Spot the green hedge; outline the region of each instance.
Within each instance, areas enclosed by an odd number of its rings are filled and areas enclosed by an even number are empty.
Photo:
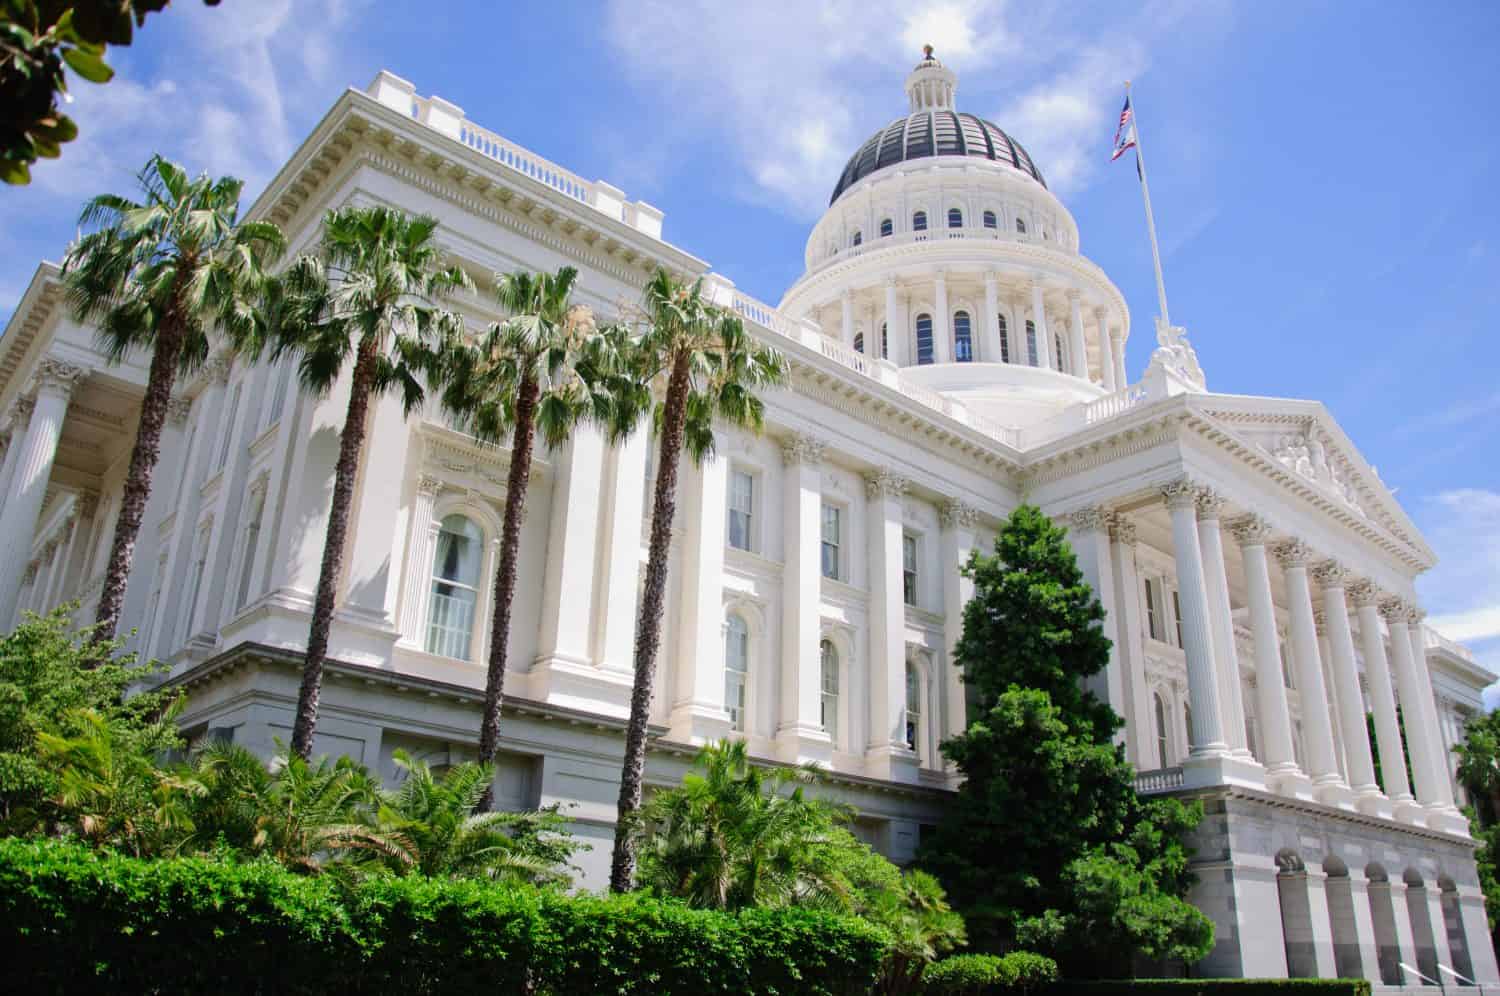
[[[1372,988],[1370,981],[1355,979],[1187,979],[1069,982],[1058,983],[1037,989],[1038,996],[1152,996],[1371,996]]]
[[[1057,965],[1052,959],[1028,952],[1018,951],[1002,956],[983,954],[965,954],[953,956],[929,965],[923,975],[923,991],[930,996],[988,996],[992,994],[1028,993],[1057,979]]]
[[[700,993],[839,996],[867,992],[886,950],[886,935],[862,921],[798,909],[725,914],[641,896],[574,896],[479,882],[420,878],[370,878],[347,888],[331,878],[302,878],[268,862],[233,863],[197,858],[144,861],[58,842],[0,840],[0,946],[14,953],[6,968],[7,992],[127,991],[161,993],[420,993],[561,996],[601,993]]]

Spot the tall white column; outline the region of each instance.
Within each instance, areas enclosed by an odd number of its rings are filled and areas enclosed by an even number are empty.
[[[1381,602],[1381,612],[1385,617],[1390,637],[1390,654],[1396,675],[1400,704],[1400,721],[1405,731],[1405,743],[1412,762],[1411,772],[1417,799],[1424,806],[1436,805],[1440,797],[1433,775],[1435,768],[1431,758],[1436,731],[1427,728],[1425,715],[1420,704],[1423,691],[1413,655],[1408,619],[1409,608],[1398,599],[1392,598]]]
[[[907,345],[908,338],[903,300],[894,277],[888,277],[885,284],[885,300],[887,333],[888,359],[898,366],[907,366],[910,362]],[[877,344],[871,355],[878,355],[879,331],[875,330]]]
[[[16,465],[35,402],[28,398],[19,399],[12,405],[9,413],[8,440],[3,460],[0,464],[0,515],[9,503],[12,492],[11,487]]]
[[[64,586],[59,595],[60,600],[75,598],[81,590],[87,579],[86,572],[91,540],[94,530],[99,498],[97,491],[87,490],[79,493],[75,499],[76,518],[66,571]]]
[[[1100,371],[1100,381],[1106,390],[1112,392],[1125,385],[1117,384],[1109,333],[1106,321],[1106,309],[1097,307],[1094,312]]]
[[[49,586],[44,603],[48,608],[60,604],[76,537],[78,520],[78,508],[76,498],[64,520],[57,542],[57,550],[52,575],[49,579]]]
[[[1256,691],[1262,738],[1261,751],[1268,784],[1277,791],[1289,795],[1310,795],[1310,786],[1296,761],[1277,630],[1266,548],[1273,531],[1265,520],[1256,515],[1247,515],[1232,521],[1231,528],[1241,549],[1255,658]]]
[[[1356,803],[1361,809],[1378,813],[1390,811],[1375,780],[1351,627],[1349,623],[1346,589],[1350,581],[1349,572],[1335,561],[1326,561],[1316,568],[1314,576],[1322,590],[1325,626],[1331,658],[1330,663],[1339,725],[1343,743],[1347,780],[1356,797]]]
[[[1123,389],[1129,385],[1126,371],[1125,352],[1125,344],[1123,330],[1117,327],[1112,327],[1109,332],[1110,355],[1114,366],[1116,385],[1117,389]]]
[[[1225,499],[1210,491],[1199,492],[1197,503],[1198,533],[1210,609],[1211,631],[1226,740],[1232,752],[1246,762],[1254,762],[1248,747],[1241,685],[1233,627],[1233,620],[1220,522]]]
[[[1408,636],[1412,644],[1412,660],[1416,687],[1415,700],[1422,714],[1422,735],[1428,742],[1427,763],[1430,767],[1429,778],[1432,784],[1431,800],[1425,802],[1440,815],[1462,825],[1464,820],[1456,811],[1450,774],[1441,734],[1426,655],[1422,620],[1426,613],[1413,605],[1409,605],[1407,614]],[[1411,736],[1411,718],[1407,717],[1408,735]],[[1403,692],[1402,698],[1403,704],[1409,700]]]
[[[794,763],[815,762],[826,763],[831,759],[832,741],[821,721],[821,665],[819,649],[821,630],[821,467],[823,444],[810,436],[797,434],[783,443],[784,477],[783,524],[782,646],[780,684],[780,715],[777,729],[778,751],[783,760]]]
[[[1370,581],[1358,581],[1348,586],[1347,593],[1354,601],[1360,629],[1360,644],[1375,722],[1377,744],[1386,798],[1399,806],[1413,801],[1407,777],[1405,759],[1397,717],[1389,663],[1381,630],[1379,606],[1380,591]]]
[[[727,460],[714,454],[695,467],[685,455],[680,471],[684,494],[681,575],[679,628],[676,661],[676,690],[670,720],[670,734],[675,740],[697,743],[720,739],[730,732],[730,718],[725,710],[723,574],[727,505]]]
[[[999,307],[998,284],[996,276],[993,272],[986,272],[983,277],[985,306],[984,327],[981,338],[983,345],[983,361],[991,363],[1002,363],[1002,351],[999,328]]]
[[[1020,365],[1031,365],[1028,347],[1028,338],[1026,333],[1027,311],[1027,303],[1024,295],[1017,294],[1010,298],[1011,318],[1007,328],[1011,362]]]
[[[1310,549],[1298,539],[1278,544],[1276,555],[1283,569],[1290,612],[1293,656],[1300,699],[1307,769],[1319,798],[1326,802],[1335,803],[1346,801],[1346,792],[1336,763],[1327,694],[1324,683],[1308,575],[1308,564],[1312,557]]]
[[[573,433],[566,447],[555,455],[555,473],[544,576],[541,619],[539,624],[537,666],[564,674],[579,669],[593,669],[594,663],[590,658],[599,523],[604,473],[604,438],[596,426],[580,425]],[[557,689],[536,689],[532,694],[552,696]]]
[[[902,499],[909,482],[904,478],[884,469],[866,478],[867,514],[869,526],[870,630],[869,702],[870,706],[869,739],[866,758],[867,774],[894,781],[915,782],[918,770],[918,756],[905,744],[905,672],[906,664],[905,609],[902,584],[903,548]]]
[[[438,478],[423,474],[416,479],[412,501],[412,510],[408,524],[408,553],[404,560],[405,572],[401,595],[400,626],[404,642],[414,647],[425,648],[426,640],[428,600],[430,594],[435,544],[440,526],[434,515],[435,502],[443,486]]]
[[[1188,675],[1189,697],[1192,709],[1191,760],[1214,760],[1228,755],[1229,749],[1224,735],[1213,651],[1209,606],[1196,522],[1196,500],[1199,488],[1185,477],[1163,485],[1161,490],[1171,517],[1174,552],[1182,615],[1182,634]]]
[[[854,316],[852,296],[850,291],[846,290],[841,294],[841,341],[843,345],[852,348],[854,337]]]
[[[1069,340],[1071,357],[1070,372],[1074,375],[1088,380],[1087,354],[1080,295],[1078,291],[1070,289],[1067,294],[1070,306]]]
[[[35,405],[17,456],[10,494],[0,518],[0,541],[5,551],[0,563],[14,565],[24,558],[33,540],[51,472],[70,395],[76,386],[88,373],[84,368],[48,358],[41,361],[37,369]],[[15,612],[20,584],[20,572],[12,568],[0,572],[0,619],[11,618]]]
[[[1104,508],[1088,507],[1074,512],[1068,517],[1069,541],[1075,552],[1078,564],[1085,578],[1106,611],[1103,630],[1111,645],[1108,662],[1104,671],[1086,680],[1086,687],[1117,714],[1123,716],[1128,715],[1121,649],[1122,642],[1118,614],[1112,611],[1117,602],[1108,528],[1109,514]],[[1123,744],[1125,735],[1123,729],[1119,735]]]
[[[1049,370],[1052,366],[1051,354],[1052,350],[1050,332],[1046,323],[1043,285],[1040,280],[1033,280],[1031,284],[1031,303],[1037,346],[1037,366]]]
[[[954,355],[951,322],[951,313],[949,308],[945,274],[939,270],[935,275],[934,288],[934,307],[935,313],[933,317],[934,362],[940,364],[952,362]]]
[[[601,557],[607,557],[598,568],[607,580],[601,595],[599,644],[594,656],[604,670],[633,676],[634,647],[638,593],[642,563],[641,548],[648,450],[652,443],[651,433],[642,430],[634,433],[617,445],[612,455],[610,497],[604,516],[607,535],[601,548]]]
[[[1116,617],[1116,636],[1125,704],[1127,759],[1140,770],[1161,767],[1163,762],[1155,757],[1153,720],[1150,691],[1146,681],[1143,636],[1142,586],[1138,572],[1136,556],[1137,533],[1135,524],[1121,514],[1111,514],[1109,524],[1113,575],[1114,607],[1111,611]]]
[[[973,581],[962,573],[961,568],[967,563],[974,548],[978,511],[957,499],[943,504],[940,514],[942,528],[941,547],[944,600],[944,627],[945,657],[943,671],[946,721],[944,727],[947,737],[956,736],[966,730],[967,720],[966,692],[954,652],[962,633],[965,607],[973,595]]]

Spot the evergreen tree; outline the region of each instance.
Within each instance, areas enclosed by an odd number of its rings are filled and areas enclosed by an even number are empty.
[[[942,746],[966,779],[943,824],[923,849],[920,860],[942,879],[956,908],[964,912],[975,948],[1001,952],[1023,947],[1052,956],[1071,977],[1123,977],[1136,959],[1197,961],[1212,947],[1212,923],[1183,898],[1192,882],[1182,835],[1196,825],[1201,809],[1168,799],[1143,800],[1134,791],[1134,773],[1113,738],[1122,721],[1084,685],[1107,666],[1110,646],[1100,627],[1105,613],[1083,578],[1064,533],[1033,506],[1021,506],[1007,521],[988,556],[977,553],[964,569],[975,585],[956,652],[974,719],[968,729]]]

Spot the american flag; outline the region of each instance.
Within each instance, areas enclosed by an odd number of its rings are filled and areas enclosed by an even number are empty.
[[[1116,160],[1127,151],[1136,145],[1135,130],[1133,124],[1133,113],[1128,93],[1120,115],[1111,160]]]

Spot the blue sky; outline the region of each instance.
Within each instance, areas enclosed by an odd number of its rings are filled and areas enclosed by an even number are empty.
[[[132,172],[157,149],[198,169],[237,173],[257,192],[346,86],[364,86],[382,66],[463,107],[470,118],[589,178],[604,178],[666,211],[666,238],[710,262],[749,292],[773,303],[800,272],[804,241],[850,151],[905,107],[900,83],[927,41],[960,76],[959,107],[993,119],[1025,144],[1080,223],[1084,249],[1127,294],[1138,330],[1128,349],[1132,378],[1145,367],[1154,294],[1135,171],[1106,160],[1125,77],[1135,81],[1174,320],[1189,327],[1212,390],[1323,399],[1424,530],[1444,562],[1421,582],[1434,621],[1500,668],[1500,270],[1500,139],[1493,95],[1500,91],[1500,4],[1450,2],[1397,11],[1386,4],[1170,2],[1034,4],[937,0],[772,0],[738,5],[680,0],[476,3],[351,0],[233,0],[214,10],[181,0],[110,57],[121,73],[108,87],[77,83],[72,110],[84,134],[27,189],[0,189],[0,317],[8,316],[38,259],[61,256],[83,196],[127,187]]]

